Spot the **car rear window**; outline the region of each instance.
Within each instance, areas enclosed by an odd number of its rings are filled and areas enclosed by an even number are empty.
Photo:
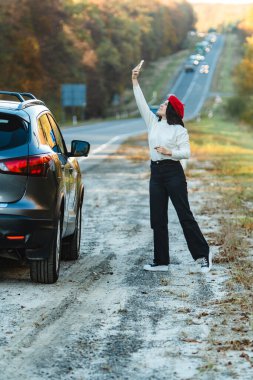
[[[0,114],[0,151],[2,150],[14,148],[22,145],[26,143],[28,138],[28,132],[26,124],[23,120],[17,117],[10,115],[6,115]]]

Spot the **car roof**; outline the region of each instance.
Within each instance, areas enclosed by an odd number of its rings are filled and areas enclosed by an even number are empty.
[[[20,102],[15,101],[1,100],[0,101],[0,108],[3,108],[16,109],[20,103]]]
[[[20,105],[22,105],[22,102],[5,100],[0,100],[0,113],[6,113],[20,117],[25,120],[25,121],[30,122],[30,116],[38,115],[40,113],[44,111],[49,111],[47,107],[43,105],[43,102],[38,103],[34,102],[28,103],[24,109],[20,108]]]

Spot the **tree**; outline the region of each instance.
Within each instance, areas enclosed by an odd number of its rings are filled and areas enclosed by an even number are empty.
[[[151,61],[179,49],[189,29],[193,27],[195,21],[191,6],[185,0],[154,0],[150,2],[143,0],[75,0],[45,0],[41,1],[27,0],[1,0],[0,17],[0,46],[1,50],[0,73],[0,78],[3,88],[34,92],[37,96],[43,98],[50,104],[60,103],[60,87],[62,83],[86,83],[88,87],[87,116],[104,116],[115,94],[121,94],[129,82],[129,74],[132,67],[142,58]]]

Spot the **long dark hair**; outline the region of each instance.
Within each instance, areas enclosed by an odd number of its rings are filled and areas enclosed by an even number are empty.
[[[166,115],[167,123],[171,125],[173,125],[178,124],[183,126],[184,128],[184,123],[182,119],[177,113],[171,104],[172,103],[168,103],[166,110]],[[158,116],[158,121],[161,121],[162,117],[160,116]]]

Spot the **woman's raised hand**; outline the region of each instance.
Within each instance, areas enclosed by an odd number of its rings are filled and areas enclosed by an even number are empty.
[[[139,64],[132,70],[132,79],[135,80],[137,79],[140,73],[142,65],[143,65],[144,61],[145,60],[141,60]]]

